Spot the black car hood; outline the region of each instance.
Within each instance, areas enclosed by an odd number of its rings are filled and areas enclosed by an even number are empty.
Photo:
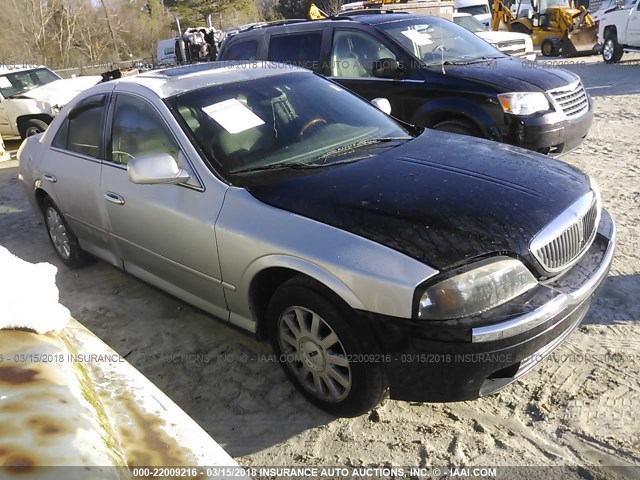
[[[509,57],[501,57],[494,60],[489,60],[485,62],[473,63],[469,65],[455,65],[445,66],[446,73],[470,79],[477,80],[502,87],[507,91],[532,91],[532,85],[538,88],[542,91],[546,91],[566,86],[579,80],[578,76],[567,70],[559,68],[540,68],[537,63]]]
[[[266,204],[305,216],[380,243],[441,270],[461,265],[472,258],[498,252],[511,253],[532,264],[528,246],[532,237],[590,188],[588,176],[566,164],[517,148],[489,141],[426,129],[420,137],[365,159],[283,178],[275,178],[247,188],[252,195]]]

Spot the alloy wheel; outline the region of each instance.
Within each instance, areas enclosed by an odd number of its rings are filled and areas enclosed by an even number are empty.
[[[333,403],[339,402],[348,396],[352,386],[352,376],[351,367],[344,347],[336,333],[326,321],[316,313],[306,308],[299,306],[293,306],[284,310],[279,319],[278,326],[278,340],[282,354],[282,360],[296,377],[303,388],[320,400]]]
[[[603,56],[605,60],[606,61],[610,61],[613,57],[614,47],[613,42],[611,39],[607,39],[603,47]]]
[[[48,207],[46,214],[46,221],[49,235],[56,250],[64,259],[69,259],[71,253],[71,249],[67,230],[63,220],[57,211],[53,207]]]

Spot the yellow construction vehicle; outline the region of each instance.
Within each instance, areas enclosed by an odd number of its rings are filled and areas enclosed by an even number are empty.
[[[597,42],[597,28],[593,19],[584,6],[575,7],[572,0],[532,0],[528,1],[516,0],[514,13],[502,0],[493,0],[491,30],[506,30],[531,35],[533,44],[540,47],[543,56],[570,56],[594,53]],[[521,11],[526,13],[521,17]]]

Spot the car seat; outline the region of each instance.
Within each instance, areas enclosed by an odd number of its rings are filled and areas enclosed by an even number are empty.
[[[341,35],[336,42],[332,55],[332,76],[357,78],[369,76],[367,72],[354,52],[352,51],[350,43],[350,37],[346,35]]]
[[[264,123],[258,126],[249,128],[237,133],[231,133],[220,126],[214,142],[214,154],[221,154],[222,158],[227,159],[227,169],[233,170],[241,167],[253,158],[246,158],[247,153],[251,152],[255,153],[272,145],[276,137],[276,132],[274,128],[274,114],[270,99],[257,94],[241,94],[236,99],[259,117]]]

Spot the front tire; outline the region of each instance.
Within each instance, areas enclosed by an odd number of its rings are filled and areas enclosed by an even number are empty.
[[[47,123],[41,120],[37,119],[31,119],[26,121],[23,128],[22,137],[23,139],[43,132],[47,129],[48,125]]]
[[[451,119],[440,122],[432,127],[432,128],[436,130],[482,138],[483,138],[478,128],[474,125],[467,121],[460,119]]]
[[[355,315],[349,308],[341,305],[339,300],[305,277],[295,277],[280,286],[270,301],[267,314],[269,334],[272,346],[285,373],[303,395],[318,407],[336,416],[353,417],[364,414],[379,404],[386,394],[387,387],[381,363],[367,359],[368,334],[357,328],[352,320]]]
[[[620,61],[622,57],[624,52],[622,48],[618,42],[615,34],[607,37],[603,45],[602,55],[603,59],[607,64],[611,64],[616,63]]]
[[[81,249],[77,238],[67,223],[64,217],[52,200],[48,198],[43,202],[43,212],[48,235],[51,243],[55,251],[58,256],[66,266],[73,269],[82,267],[93,261],[93,257]]]
[[[560,55],[562,48],[562,44],[561,40],[557,37],[548,37],[542,41],[541,46],[541,52],[543,56],[548,57],[555,57]]]

